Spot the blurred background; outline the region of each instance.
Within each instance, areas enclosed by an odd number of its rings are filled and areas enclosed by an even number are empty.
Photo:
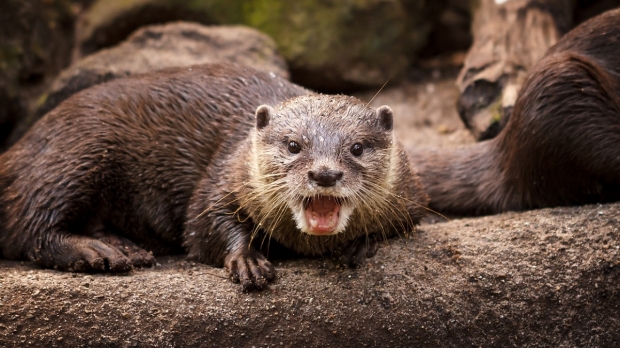
[[[577,24],[597,14],[620,5],[620,0],[301,0],[294,1],[250,0],[1,0],[0,5],[0,150],[10,146],[39,118],[72,94],[89,86],[123,76],[174,66],[185,66],[210,62],[234,62],[273,72],[318,92],[352,94],[369,101],[383,84],[387,84],[372,105],[389,104],[395,111],[397,133],[406,146],[450,146],[494,137],[508,118],[517,93],[528,71],[560,37]]]

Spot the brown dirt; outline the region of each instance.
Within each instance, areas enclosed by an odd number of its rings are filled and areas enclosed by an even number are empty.
[[[620,279],[620,233],[618,229],[619,204],[547,209],[423,225],[410,239],[396,239],[385,242],[375,258],[359,269],[341,268],[329,258],[288,260],[275,263],[280,279],[262,293],[242,293],[238,286],[225,280],[225,270],[187,262],[180,257],[160,258],[158,266],[121,276],[106,274],[75,274],[39,269],[27,262],[0,261],[0,347],[46,346],[50,347],[133,346],[302,347],[334,346],[453,347],[481,346],[580,347],[620,347],[619,283]],[[373,105],[389,104],[394,108],[399,137],[410,146],[450,146],[471,141],[458,121],[453,105],[458,93],[453,83],[453,75],[419,83],[409,82],[382,92]]]

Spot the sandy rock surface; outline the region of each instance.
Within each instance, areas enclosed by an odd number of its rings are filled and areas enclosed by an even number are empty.
[[[521,346],[536,347],[620,347],[620,295],[620,234],[618,230],[620,204],[547,209],[423,225],[408,237],[386,241],[373,259],[359,269],[341,268],[329,257],[314,259],[276,260],[279,280],[261,293],[242,293],[239,286],[228,281],[224,270],[200,264],[188,263],[181,257],[160,257],[155,268],[135,270],[125,275],[67,273],[39,269],[27,262],[0,261],[0,347],[46,346],[51,347],[213,346],[222,347],[325,347],[413,347]],[[434,78],[413,81],[386,89],[373,101],[373,105],[389,104],[394,108],[396,129],[403,142],[411,146],[452,146],[469,142],[452,106],[458,94],[450,77],[437,72]],[[431,216],[429,220],[444,221],[441,217]],[[360,96],[368,101],[374,93]]]
[[[29,263],[0,262],[0,346],[7,347],[41,346],[166,346],[264,347],[269,346],[411,347],[518,346],[614,347],[620,345],[619,316],[620,247],[618,225],[620,205],[611,205],[548,209],[517,214],[513,213],[423,226],[408,239],[390,240],[383,245],[377,256],[359,269],[340,268],[329,259],[304,259],[276,262],[279,280],[263,293],[241,293],[238,286],[227,281],[223,270],[174,258],[159,258],[160,265],[152,269],[136,270],[125,276],[98,274],[75,274],[36,269]]]

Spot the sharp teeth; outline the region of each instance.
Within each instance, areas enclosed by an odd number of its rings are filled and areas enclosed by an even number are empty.
[[[315,213],[311,219],[310,218],[310,223],[312,228],[316,228],[318,224],[318,222],[316,218],[316,214]]]

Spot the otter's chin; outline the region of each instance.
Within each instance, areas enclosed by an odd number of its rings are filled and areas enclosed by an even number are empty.
[[[344,205],[344,199],[331,196],[316,196],[303,199],[302,206],[300,209],[296,209],[295,219],[299,229],[303,232],[313,235],[331,235],[339,233],[345,230],[348,218],[351,213],[351,209]]]

